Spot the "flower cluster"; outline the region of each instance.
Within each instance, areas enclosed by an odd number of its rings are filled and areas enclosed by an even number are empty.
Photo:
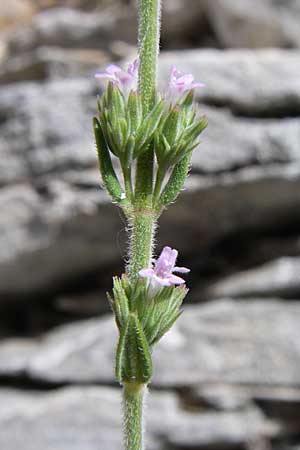
[[[169,85],[170,92],[174,97],[184,93],[187,91],[190,91],[196,88],[205,87],[205,84],[201,82],[195,82],[193,74],[185,74],[178,70],[176,66],[173,66],[171,70]]]
[[[117,86],[122,90],[128,89],[126,90],[136,89],[137,85],[137,75],[139,64],[137,57],[131,64],[128,64],[127,70],[123,70],[120,66],[112,64],[107,67],[105,72],[99,72],[95,74],[95,78],[105,79],[112,82],[113,84]]]
[[[154,148],[159,167],[165,170],[179,162],[185,156],[191,153],[194,148],[198,146],[199,142],[197,138],[206,127],[207,123],[206,118],[197,116],[197,109],[193,103],[193,91],[188,89],[187,93],[177,104],[169,106],[162,119],[157,133],[154,136]]]
[[[110,80],[106,91],[102,98],[102,102],[98,101],[99,122],[109,148],[112,153],[120,159],[121,165],[130,165],[135,158],[143,153],[152,139],[162,116],[163,112],[164,106],[162,101],[158,102],[152,110],[147,114],[143,114],[143,111],[140,97],[136,91],[131,90],[125,98],[119,87],[117,82]],[[124,81],[126,77],[121,76]]]
[[[99,72],[95,74],[95,78],[103,79],[110,81],[124,92],[128,92],[130,90],[137,90],[137,76],[139,65],[137,57],[133,62],[128,65],[126,71],[119,66],[114,64],[109,65],[104,72]],[[197,88],[205,87],[205,84],[201,82],[195,82],[193,74],[187,74],[182,72],[174,65],[171,70],[169,82],[168,84],[169,92],[174,99],[178,100],[180,95],[184,94],[185,92],[193,90]]]
[[[136,58],[125,70],[114,64],[108,66],[105,72],[96,73],[97,78],[104,79],[108,82],[107,87],[101,99],[98,103],[99,115],[94,121],[94,127],[101,173],[106,188],[116,202],[123,208],[125,196],[133,206],[134,200],[134,192],[132,176],[132,170],[135,160],[144,154],[150,148],[156,156],[156,160],[158,168],[153,197],[153,206],[158,215],[162,208],[174,201],[184,182],[188,170],[191,153],[199,145],[198,137],[207,125],[206,118],[199,116],[197,106],[194,102],[194,90],[205,85],[195,81],[193,75],[180,72],[176,67],[172,67],[169,81],[165,93],[161,96],[157,93],[156,100],[150,110],[145,111],[142,104],[142,99],[137,87],[137,78],[139,62]],[[114,170],[111,160],[111,154],[119,159],[124,179],[124,187],[122,187]],[[174,171],[174,177],[170,176],[169,170]]]
[[[185,280],[178,276],[174,275],[174,272],[185,274],[191,271],[188,268],[175,266],[178,254],[178,251],[167,246],[164,247],[160,256],[156,261],[154,259],[154,267],[147,268],[140,270],[139,275],[144,278],[148,278],[150,281],[150,285],[155,289],[159,287],[165,286],[180,285],[185,283]]]
[[[140,271],[140,277],[150,278],[149,283],[139,282],[133,286],[126,274],[120,278],[114,277],[113,295],[107,295],[116,319],[116,323],[120,333],[120,337],[116,353],[116,363],[115,370],[116,378],[122,383],[127,382],[148,383],[152,375],[152,360],[151,355],[153,347],[168,331],[181,314],[181,305],[188,291],[184,284],[184,280],[174,275],[174,270],[185,274],[189,269],[175,267],[177,251],[165,246],[153,269],[145,269]],[[134,357],[134,364],[131,363]]]

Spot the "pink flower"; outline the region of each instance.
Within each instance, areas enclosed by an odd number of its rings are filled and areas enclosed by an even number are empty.
[[[192,74],[185,74],[180,71],[175,67],[177,66],[173,66],[171,72],[169,84],[169,86],[171,93],[177,95],[177,94],[181,94],[189,90],[195,89],[195,88],[199,87],[203,87],[206,85],[200,82],[195,82]]]
[[[95,74],[95,77],[105,79],[112,82],[120,88],[125,88],[130,89],[136,81],[139,62],[137,58],[132,63],[128,65],[127,70],[123,70],[120,66],[112,64],[107,67],[105,72],[100,72]]]
[[[163,249],[161,254],[157,260],[155,261],[154,268],[143,269],[139,271],[139,275],[144,278],[149,278],[151,283],[152,287],[163,286],[181,285],[185,283],[185,280],[173,274],[173,272],[184,273],[190,272],[190,270],[184,267],[176,267],[175,265],[178,254],[178,251],[167,246],[163,248]]]

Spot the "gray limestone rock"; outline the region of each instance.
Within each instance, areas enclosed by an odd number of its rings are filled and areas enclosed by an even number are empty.
[[[102,10],[101,13],[95,12],[86,12],[75,9],[64,7],[51,8],[40,12],[34,16],[30,24],[26,25],[6,34],[6,41],[7,51],[9,55],[13,55],[33,50],[41,46],[50,46],[66,48],[82,48],[107,49],[109,43],[115,40],[124,40],[135,44],[136,33],[135,24],[135,11],[131,8],[127,8],[121,5],[117,5],[112,11],[111,8]]]
[[[230,297],[235,298],[260,296],[271,297],[277,296],[278,297],[299,298],[300,288],[300,281],[299,277],[300,269],[300,261],[299,257],[290,258],[286,257],[263,264],[264,265],[251,269],[233,274],[229,276],[219,280],[208,287],[204,294],[210,298],[219,298]]]
[[[22,297],[31,292],[41,292],[46,289],[51,292],[67,279],[74,279],[89,270],[114,263],[120,255],[120,251],[114,240],[120,229],[118,214],[113,206],[107,204],[107,200],[99,189],[85,192],[75,188],[71,188],[68,184],[59,181],[48,184],[49,197],[38,193],[32,186],[20,184],[14,187],[3,189],[1,193],[1,209],[7,213],[1,216],[1,238],[3,242],[1,257],[1,266],[0,285],[4,301],[7,295],[12,294]]]
[[[96,109],[95,95],[102,89],[91,78],[55,81],[38,85],[33,83],[15,84],[1,89],[0,102],[0,183],[2,187],[0,194],[1,217],[0,294],[8,298],[54,291],[59,286],[81,275],[99,270],[105,265],[114,264],[124,255],[124,224],[100,187],[90,121]],[[182,193],[175,208],[170,207],[161,219],[161,242],[167,241],[181,251],[193,255],[229,234],[242,231],[271,229],[300,221],[300,173],[299,154],[300,118],[287,116],[293,111],[300,111],[298,52],[270,51],[263,52],[223,52],[205,51],[174,53],[175,62],[185,70],[194,72],[197,79],[203,79],[209,85],[201,92],[203,103],[201,110],[208,116],[209,126],[203,135],[201,147],[194,152],[192,172],[187,184],[188,189]],[[234,115],[233,112],[245,110],[249,115],[265,113],[270,116],[275,108],[280,117],[261,119]],[[171,64],[171,54],[164,54],[161,59],[161,74],[164,79]],[[226,104],[227,109],[208,104]]]
[[[29,392],[25,393],[2,389],[0,393],[1,406],[0,423],[0,442],[1,448],[12,449],[21,447],[25,450],[80,450],[94,450],[98,449],[113,450],[121,446],[120,390],[100,387],[72,387],[49,393]],[[246,448],[248,441],[257,442],[274,436],[279,432],[276,424],[269,421],[254,407],[246,408],[238,413],[206,412],[188,412],[180,409],[174,393],[151,393],[148,398],[147,417],[147,447],[151,450],[157,449],[164,450],[171,444],[173,448],[193,448],[206,449],[211,445],[220,448]]]
[[[258,0],[244,0],[237,2],[233,0],[215,0],[212,2],[208,0],[206,3],[206,9],[211,25],[219,40],[225,47],[248,47],[252,48],[269,47],[299,47],[300,43],[299,21],[300,15],[300,9],[298,0],[265,0],[263,3]]]
[[[2,87],[0,105],[0,127],[1,131],[0,150],[2,156],[0,164],[0,185],[26,180],[36,184],[41,175],[75,169],[96,166],[96,158],[93,148],[92,131],[90,122],[96,106],[91,103],[96,92],[94,86],[89,79],[67,80],[41,85],[30,83],[19,84],[8,87]]]
[[[188,48],[197,45],[206,43],[209,37],[209,33],[207,29],[206,12],[206,4],[205,0],[165,0],[162,3],[162,41],[165,48]]]
[[[83,76],[93,76],[99,67],[109,61],[111,57],[104,51],[93,49],[71,49],[55,47],[39,47],[39,48],[19,54],[6,60],[1,64],[0,75],[0,84],[8,84],[30,80],[40,81],[59,78],[67,78]]]
[[[300,308],[298,302],[286,302],[269,299],[265,302],[261,300],[240,302],[232,300],[220,300],[201,306],[186,306],[184,313],[175,326],[154,350],[154,375],[153,384],[166,387],[179,387],[194,386],[200,383],[230,383],[236,385],[292,386],[296,388],[299,384],[300,339],[299,330]],[[63,326],[48,333],[22,362],[23,372],[31,379],[50,383],[89,382],[113,383],[113,361],[117,338],[117,334],[112,318],[110,316],[100,319],[93,319]],[[3,359],[0,373],[8,375],[15,370]],[[8,354],[8,341],[3,350],[0,346],[0,354]],[[12,343],[12,355],[21,353],[14,349],[15,342]]]
[[[194,407],[212,407],[217,410],[228,411],[238,411],[248,406],[254,402],[265,412],[267,416],[279,420],[283,423],[289,424],[291,433],[299,429],[300,409],[300,391],[298,387],[280,386],[252,385],[241,385],[220,383],[220,384],[209,383],[193,387],[189,393],[188,400]]]
[[[193,384],[199,382],[225,382],[237,384],[289,385],[296,387],[299,383],[299,374],[297,366],[299,361],[299,317],[300,311],[298,302],[287,303],[270,299],[266,302],[255,300],[242,302],[227,300],[216,301],[201,307],[186,307],[182,318],[161,344],[155,355],[157,383],[166,384]]]
[[[0,347],[0,376],[13,378],[21,376],[25,373],[26,366],[28,362],[34,351],[38,350],[38,344],[33,339],[17,338],[10,338],[12,339],[1,340]]]
[[[203,102],[221,106],[226,106],[239,115],[254,116],[279,117],[300,115],[300,108],[299,79],[297,75],[300,67],[299,51],[276,49],[253,50],[238,49],[225,51],[219,50],[198,50],[167,52],[161,60],[160,64],[162,80],[166,80],[169,74],[170,67],[174,64],[182,70],[193,74],[196,80],[204,82],[207,87],[197,90],[197,96]]]

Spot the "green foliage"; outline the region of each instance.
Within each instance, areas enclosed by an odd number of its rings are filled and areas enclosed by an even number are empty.
[[[122,384],[127,382],[146,383],[150,380],[152,373],[152,369],[151,352],[153,347],[166,333],[171,327],[180,315],[180,308],[185,297],[188,291],[185,287],[164,287],[153,294],[145,281],[141,280],[132,285],[125,274],[121,279],[114,277],[113,298],[109,295],[108,297],[113,310],[120,335],[116,355],[116,365],[115,369],[116,377]]]
[[[139,320],[136,314],[130,312],[126,321],[120,332],[120,336],[116,354],[116,361],[115,370],[116,378],[123,383],[128,382],[132,382],[142,384],[149,382],[152,375],[152,363],[149,345]]]
[[[155,147],[155,151],[159,167],[166,171],[170,167],[175,166],[179,161],[190,153],[199,143],[198,138],[207,125],[207,121],[205,117],[197,118],[197,111],[192,103],[193,95],[191,91],[183,99],[181,103],[170,106],[167,112],[163,117],[157,130],[154,137]]]
[[[163,112],[164,104],[161,100],[155,103],[153,107],[147,113],[143,113],[142,102],[141,96],[132,90],[126,98],[117,86],[110,82],[105,93],[102,98],[102,103],[98,102],[99,122],[108,147],[113,154],[120,159],[121,165],[126,161],[127,165],[131,164],[137,157],[142,155],[146,150],[153,137],[161,118]]]
[[[138,93],[132,90],[126,95],[113,83],[109,82],[106,91],[98,103],[98,118],[94,118],[94,129],[101,173],[105,187],[115,202],[124,207],[125,212],[129,214],[134,208],[152,210],[155,214],[159,215],[162,209],[174,201],[182,188],[187,175],[192,152],[199,143],[198,138],[207,125],[206,117],[199,117],[193,99],[193,92],[189,91],[181,100],[174,105],[169,105],[169,100],[157,98],[152,107],[147,109],[143,108],[143,97]],[[121,186],[112,164],[112,157],[119,159],[124,179],[124,187]],[[153,186],[153,171],[154,151],[156,156],[157,165],[156,178]],[[132,171],[136,162],[136,186],[133,185]]]
[[[177,163],[173,169],[169,179],[164,188],[158,200],[158,208],[164,207],[169,205],[175,201],[180,191],[183,187],[189,170],[191,156],[191,152],[185,156]]]
[[[106,142],[100,125],[97,119],[94,117],[94,132],[96,143],[100,171],[104,185],[114,201],[118,203],[122,203],[123,195],[123,191],[117,177],[113,167],[108,147]]]

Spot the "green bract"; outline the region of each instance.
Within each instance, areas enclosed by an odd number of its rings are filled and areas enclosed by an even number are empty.
[[[197,111],[194,105],[186,102],[174,106],[170,106],[166,114],[165,113],[155,134],[155,151],[159,167],[166,170],[170,167],[176,164],[185,156],[191,152],[200,143],[196,140],[207,125],[206,117],[197,118]],[[186,97],[189,98],[190,94]]]
[[[115,202],[124,208],[128,216],[137,205],[141,209],[141,198],[147,199],[147,208],[152,210],[158,216],[163,208],[175,200],[183,185],[188,172],[191,153],[199,144],[198,137],[207,125],[206,117],[198,117],[197,108],[193,100],[193,92],[189,91],[180,101],[173,105],[167,100],[158,98],[151,109],[145,111],[142,103],[142,99],[138,92],[132,90],[126,95],[113,83],[109,81],[106,91],[98,103],[98,118],[94,118],[94,129],[98,153],[100,170],[105,187]],[[157,163],[155,183],[153,183],[152,175],[150,180],[136,178],[135,186],[132,173],[137,160],[137,175],[143,166],[142,159],[145,153],[155,155]],[[123,186],[117,175],[112,163],[112,158],[118,158],[123,175]],[[146,165],[143,176],[147,178],[148,171]],[[144,198],[142,189],[145,184]]]
[[[114,279],[113,295],[108,295],[109,300],[113,310],[120,335],[116,356],[116,364],[115,368],[116,378],[122,383],[129,382],[146,383],[151,379],[152,373],[152,367],[151,352],[153,347],[165,334],[171,327],[180,315],[180,308],[185,297],[188,291],[185,287],[175,287],[173,286],[161,288],[155,295],[151,296],[147,285],[142,281],[132,286],[127,276],[124,275],[121,279],[116,277]]]
[[[120,159],[121,164],[130,164],[146,150],[153,137],[162,116],[164,105],[162,101],[158,101],[148,114],[143,114],[143,110],[140,96],[132,90],[126,99],[123,94],[117,86],[110,82],[106,92],[98,103],[99,115],[99,121],[108,146],[111,152]]]

